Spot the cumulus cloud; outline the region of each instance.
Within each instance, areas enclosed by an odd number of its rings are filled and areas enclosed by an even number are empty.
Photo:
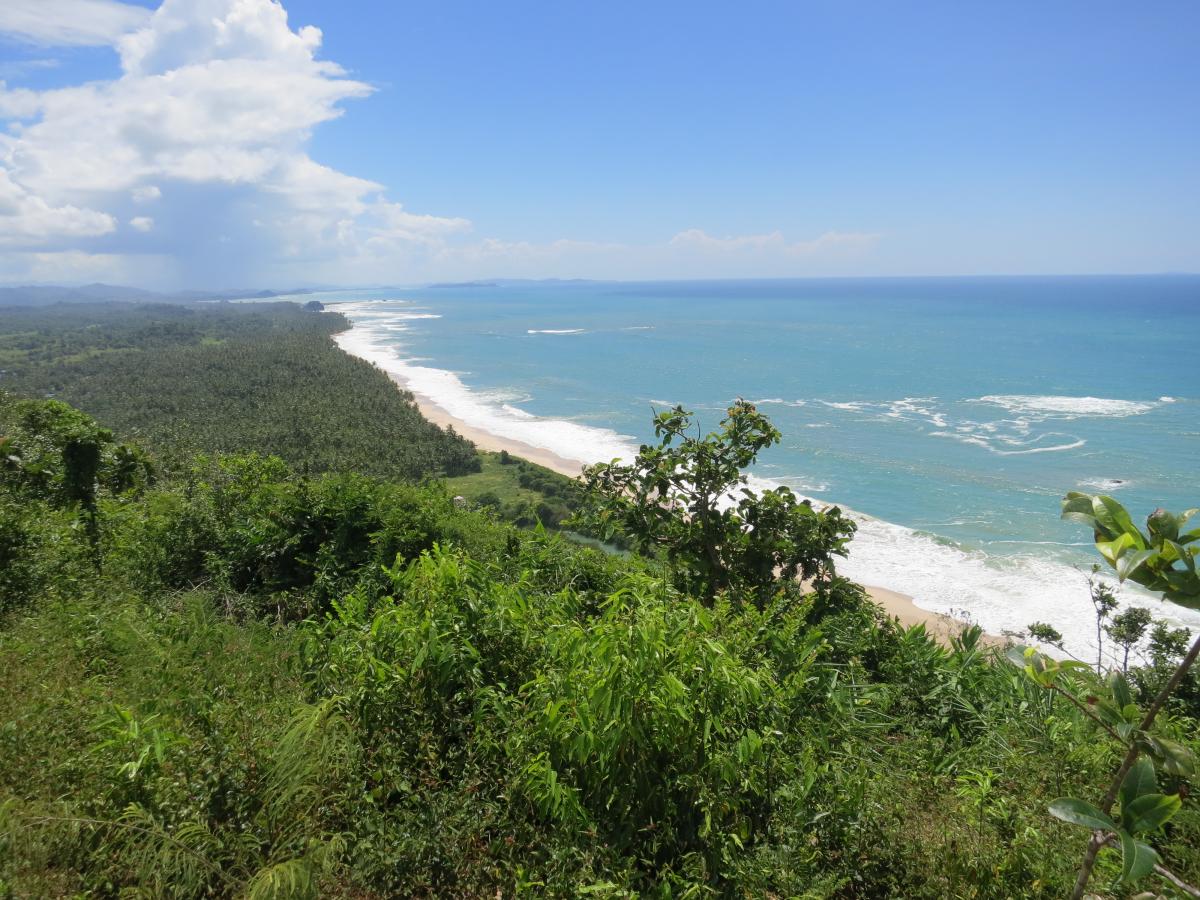
[[[111,44],[124,34],[144,24],[150,15],[150,11],[140,7],[109,0],[5,0],[0,6],[0,32],[16,36],[30,42],[51,45],[101,46]]]
[[[116,219],[104,213],[71,205],[53,206],[40,197],[32,195],[9,177],[8,173],[0,168],[0,245],[13,246],[44,247],[64,240],[103,235],[115,230]]]
[[[290,28],[284,8],[272,0],[165,0],[154,13],[122,19],[112,3],[91,3],[81,21],[125,22],[105,32],[120,54],[122,73],[119,78],[48,91],[9,90],[0,84],[0,116],[20,120],[0,135],[0,168],[7,199],[1,234],[25,240],[109,235],[118,219],[128,219],[133,229],[78,249],[98,254],[168,252],[175,257],[179,282],[221,271],[229,282],[256,278],[255,266],[267,260],[355,260],[410,244],[425,247],[470,228],[468,220],[413,213],[385,197],[382,185],[325,167],[308,156],[305,146],[315,127],[343,114],[342,102],[370,95],[371,86],[348,76],[338,64],[317,58],[322,35],[315,27]],[[26,16],[0,17],[0,29],[24,33]],[[130,215],[133,207],[154,203],[156,216]],[[154,241],[138,244],[135,236],[154,230]]]

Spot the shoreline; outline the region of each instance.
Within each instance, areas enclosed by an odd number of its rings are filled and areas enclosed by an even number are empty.
[[[517,440],[496,435],[468,423],[452,415],[426,396],[415,391],[400,377],[391,373],[385,373],[396,385],[412,394],[423,417],[442,428],[452,428],[458,434],[470,440],[480,449],[493,452],[506,451],[513,455],[535,463],[570,478],[578,478],[585,466],[583,462],[568,459],[543,448]]]
[[[570,478],[578,478],[585,466],[583,462],[568,459],[545,449],[518,440],[502,437],[469,424],[447,412],[428,397],[415,391],[403,378],[392,373],[386,373],[395,384],[412,395],[422,415],[427,419],[442,428],[451,428],[460,435],[472,441],[479,449],[494,452],[506,451],[511,454],[542,466]],[[890,589],[872,585],[862,585],[866,592],[887,614],[906,628],[923,623],[930,636],[945,645],[963,629],[964,623],[950,616],[926,610],[918,606],[910,596]],[[985,641],[997,645],[1003,644],[1003,639],[985,632]]]

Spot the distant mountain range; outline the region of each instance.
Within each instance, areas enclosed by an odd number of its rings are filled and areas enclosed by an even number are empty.
[[[183,303],[210,300],[263,299],[287,295],[312,293],[311,289],[299,289],[283,291],[260,290],[188,291],[161,293],[130,287],[96,283],[78,287],[50,286],[39,285],[8,287],[0,287],[0,307],[29,306],[44,306],[62,303],[96,303],[117,302],[140,303]]]

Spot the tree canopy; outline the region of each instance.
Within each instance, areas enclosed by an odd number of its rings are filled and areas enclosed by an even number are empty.
[[[692,434],[693,413],[679,406],[656,415],[654,422],[658,445],[643,445],[632,463],[615,461],[590,467],[585,472],[584,499],[580,519],[604,537],[622,534],[641,550],[662,553],[669,560],[682,589],[711,600],[722,591],[746,592],[761,607],[780,587],[797,578],[812,579],[825,586],[835,575],[834,556],[843,556],[856,527],[836,506],[817,511],[809,500],[801,500],[787,487],[755,489],[748,486],[745,470],[753,465],[761,451],[780,441],[780,433],[753,404],[740,399],[729,407],[717,431]]]

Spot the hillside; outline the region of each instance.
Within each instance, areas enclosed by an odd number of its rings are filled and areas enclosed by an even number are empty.
[[[412,421],[407,400],[371,399],[372,369],[317,362],[334,316],[225,310],[210,320],[157,312],[140,332],[119,309],[93,329],[65,316],[53,340],[5,339],[12,385],[47,386],[98,414],[100,422],[59,401],[0,396],[4,474],[0,486],[0,659],[7,681],[0,703],[0,896],[438,897],[553,896],[1064,897],[1072,890],[1087,833],[1047,814],[1047,804],[1065,794],[1098,800],[1124,752],[1089,710],[1040,687],[967,627],[947,650],[919,629],[901,630],[835,571],[834,520],[802,550],[819,562],[817,584],[701,580],[678,556],[610,555],[495,519],[495,479],[534,471],[493,458],[467,480],[473,503],[461,506],[444,482],[412,483],[456,456],[454,438]],[[1180,879],[1200,882],[1200,815],[1191,801],[1144,837]],[[1197,681],[1191,674],[1154,731],[1162,747],[1200,748]],[[361,408],[394,416],[420,438],[393,442],[385,463],[372,458]],[[1148,703],[1183,651],[1160,642],[1161,660],[1129,674],[1130,703]],[[1122,884],[1120,854],[1103,850],[1092,889],[1129,897],[1145,887]],[[1084,666],[1062,673],[1062,689],[1105,698],[1111,691]],[[1194,775],[1160,761],[1159,787],[1182,796]],[[320,423],[324,445],[288,440],[290,420]],[[192,435],[205,452],[191,457],[177,432]],[[1168,881],[1149,876],[1163,896],[1183,896]],[[142,433],[155,454],[126,441]]]

